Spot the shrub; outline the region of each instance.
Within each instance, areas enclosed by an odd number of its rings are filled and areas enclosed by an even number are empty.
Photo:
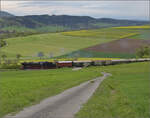
[[[144,46],[142,47],[138,49],[137,48],[136,54],[137,58],[146,58],[150,57],[150,47],[148,46]]]
[[[21,65],[17,64],[4,64],[6,63],[0,65],[0,69],[21,69]]]

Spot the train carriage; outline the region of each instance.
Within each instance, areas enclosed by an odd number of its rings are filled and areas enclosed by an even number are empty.
[[[56,65],[58,68],[65,67],[72,67],[72,61],[58,61],[57,63],[56,61]]]

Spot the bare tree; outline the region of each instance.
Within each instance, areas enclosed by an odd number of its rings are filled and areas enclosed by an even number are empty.
[[[1,57],[4,59],[2,60],[6,60],[7,57],[4,53]]]
[[[50,58],[53,58],[53,54],[52,51],[49,55]]]
[[[20,55],[22,54],[17,54],[16,57],[18,61],[22,56]]]
[[[42,52],[38,52],[37,56],[38,56],[41,60],[44,55],[44,53]]]

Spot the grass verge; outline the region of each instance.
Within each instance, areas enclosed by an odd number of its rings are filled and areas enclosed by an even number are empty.
[[[125,64],[113,66],[102,67],[101,70],[111,73],[112,73],[112,76],[107,79],[104,80],[101,85],[94,94],[93,96],[83,107],[76,115],[76,118],[149,118],[150,116],[150,87],[150,64],[148,63],[133,63],[131,64]]]

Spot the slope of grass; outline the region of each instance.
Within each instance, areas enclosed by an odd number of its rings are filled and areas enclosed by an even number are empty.
[[[20,26],[16,27],[18,26],[12,26],[10,27],[6,27],[2,28],[2,30],[12,32],[12,31],[19,32],[35,32],[35,30],[33,29],[28,28],[24,27],[18,27]]]
[[[137,39],[139,39],[150,40],[150,32],[149,34],[150,30],[150,25],[145,25],[143,26],[133,26],[119,27],[114,27],[114,29],[121,29],[119,30],[125,29],[132,30],[136,31],[136,34],[135,35],[131,35],[131,37],[129,34],[128,38]]]
[[[135,54],[121,53],[109,53],[101,52],[91,51],[87,51],[83,49],[83,50],[76,51],[63,55],[56,57],[59,58],[134,58],[137,56]]]
[[[119,39],[123,37],[124,36],[130,35],[134,33],[136,33],[136,31],[128,29],[124,29],[110,28],[103,28],[103,29],[87,30],[74,31],[72,32],[73,31],[69,32],[64,32],[61,34],[69,36],[85,37],[90,37],[94,38],[94,37],[98,38],[111,39]]]
[[[55,95],[65,90],[74,86],[78,85],[83,82],[97,77],[101,75],[99,71],[92,68],[86,68],[79,71],[72,71],[72,69],[69,69],[65,68],[63,69],[46,70],[18,71],[10,71],[0,72],[1,77],[0,80],[0,116],[2,116],[6,114],[11,112],[15,112],[20,110],[24,107],[29,105],[34,104],[47,97]]]
[[[45,27],[40,27],[35,29],[36,31],[43,32],[60,32],[66,30],[70,30],[72,28],[61,26],[43,26]]]
[[[150,29],[150,25],[144,25],[142,26],[127,26],[115,27],[113,28],[124,29]]]
[[[125,64],[113,66],[109,66],[100,68],[102,71],[106,71],[107,72],[112,73],[112,76],[102,82],[101,86],[97,89],[92,98],[87,102],[76,116],[78,118],[149,118],[150,116],[150,111],[149,113],[150,108],[150,104],[149,99],[150,101],[150,68],[149,70],[150,65],[147,61],[146,63],[139,63]]]
[[[128,38],[136,39],[149,40],[150,40],[150,29],[146,29],[148,30],[139,30],[139,34],[137,35],[135,35]]]
[[[6,39],[8,45],[2,48],[1,47],[1,52],[2,52],[8,55],[8,57],[15,57],[15,55],[19,53],[20,54],[24,57],[36,57],[38,52],[44,52],[46,56],[49,56],[51,52],[52,54],[53,52],[53,56],[57,56],[61,55],[77,50],[84,48],[101,43],[110,42],[108,41],[117,40],[113,38],[110,39],[100,38],[83,37],[65,36],[59,33],[49,33],[47,34],[33,35],[31,36],[21,37]]]
[[[37,53],[39,52],[43,52],[45,55],[45,57],[49,57],[51,54],[54,57],[70,53],[74,51],[80,50],[88,47],[93,46],[97,44],[105,43],[122,38],[130,38],[139,36],[140,33],[142,37],[141,31],[143,34],[147,34],[147,37],[146,35],[142,35],[148,38],[149,36],[148,30],[141,30],[133,29],[129,28],[129,29],[124,28],[126,29],[120,28],[122,29],[116,28],[102,28],[104,29],[86,30],[75,31],[56,33],[50,33],[44,34],[34,35],[23,37],[12,38],[6,39],[6,41],[8,45],[2,48],[1,48],[0,52],[1,50],[0,54],[6,54],[9,58],[12,57],[14,58],[17,54],[21,54],[24,57],[35,58],[33,59],[37,58]],[[46,27],[45,30],[51,30],[54,28],[52,27]],[[63,30],[62,26],[57,29]]]
[[[30,29],[32,28],[21,27],[17,26],[12,26],[10,27],[6,27],[2,28],[2,30],[7,31],[13,32],[11,31],[20,32],[58,32],[66,30],[69,30],[71,28],[60,26],[46,26],[34,28]]]

